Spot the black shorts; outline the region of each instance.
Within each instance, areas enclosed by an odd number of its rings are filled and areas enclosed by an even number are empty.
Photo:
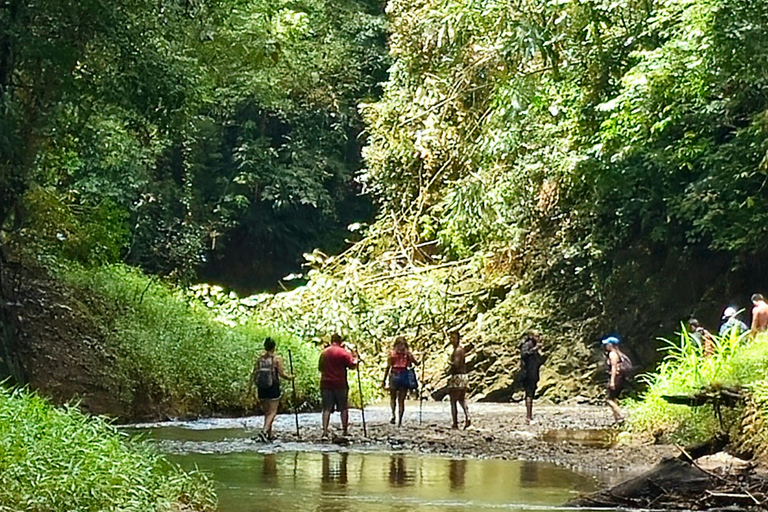
[[[340,412],[348,409],[348,388],[335,389],[322,389],[321,392],[322,410],[330,410],[331,412],[338,411]]]
[[[258,388],[258,398],[262,400],[272,400],[279,399],[281,395],[279,382],[275,382],[271,387],[267,388]]]
[[[612,388],[607,385],[606,388],[606,396],[608,400],[617,400],[620,396],[624,388],[623,383],[619,380],[616,387]]]
[[[525,393],[525,398],[534,398],[536,393],[537,387],[537,382],[523,381],[522,383],[522,387]]]

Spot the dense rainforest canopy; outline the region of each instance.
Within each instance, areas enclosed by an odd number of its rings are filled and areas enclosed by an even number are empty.
[[[35,243],[47,254],[91,265],[124,260],[151,273],[194,279],[200,274],[242,290],[274,287],[278,279],[298,267],[302,252],[318,247],[336,251],[344,241],[343,228],[352,221],[371,217],[370,201],[360,197],[352,178],[359,168],[362,124],[356,105],[362,100],[377,97],[386,74],[385,26],[379,2],[278,1],[162,2],[10,1],[0,6],[0,226],[24,244]]]
[[[761,262],[768,253],[768,189],[768,10],[765,2],[741,0],[541,1],[371,0],[91,2],[9,0],[0,6],[0,226],[5,254],[31,254],[43,265],[73,262],[90,267],[121,261],[177,282],[212,281],[241,292],[274,289],[279,278],[299,271],[306,252],[308,285],[283,294],[258,296],[236,305],[258,320],[308,339],[341,329],[378,354],[384,339],[403,331],[422,349],[437,353],[446,328],[462,325],[476,349],[473,364],[490,397],[505,395],[512,361],[502,358],[528,328],[543,330],[552,362],[549,386],[562,376],[594,375],[590,345],[601,332],[622,332],[645,365],[656,359],[656,337],[673,331],[692,312],[714,323],[726,302],[746,307],[749,294],[768,286]],[[587,380],[578,379],[559,395],[579,393]]]

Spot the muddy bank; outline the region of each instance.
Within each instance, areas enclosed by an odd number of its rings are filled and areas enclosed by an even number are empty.
[[[496,458],[551,462],[570,467],[604,472],[637,473],[649,469],[664,456],[676,454],[675,448],[667,445],[647,445],[636,442],[613,426],[610,412],[607,408],[590,405],[540,405],[534,409],[535,423],[527,426],[524,421],[524,406],[519,404],[471,403],[470,408],[473,423],[468,429],[451,430],[450,405],[445,402],[429,402],[424,404],[420,422],[419,403],[409,402],[406,407],[404,425],[399,428],[389,423],[390,413],[387,404],[379,404],[365,409],[367,437],[363,435],[362,418],[359,410],[350,410],[350,436],[341,439],[338,414],[333,415],[331,424],[335,435],[333,441],[323,441],[319,414],[299,414],[300,438],[296,437],[294,418],[291,414],[279,414],[275,424],[278,440],[273,443],[263,443],[255,440],[263,422],[262,417],[208,419],[186,422],[171,422],[137,425],[160,444],[161,450],[179,453],[198,451],[220,453],[243,451],[349,450],[400,451],[470,458]],[[178,429],[195,430],[194,434],[180,434]],[[181,440],[191,436],[198,441]]]

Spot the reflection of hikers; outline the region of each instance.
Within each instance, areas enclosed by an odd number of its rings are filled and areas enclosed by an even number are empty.
[[[321,373],[320,385],[322,405],[322,419],[323,437],[328,437],[330,417],[335,410],[340,412],[343,435],[348,435],[348,392],[347,369],[356,367],[358,363],[355,357],[346,349],[342,345],[342,339],[340,335],[334,333],[331,337],[331,345],[322,351],[319,359],[318,368]]]
[[[755,294],[750,298],[753,304],[752,315],[752,319],[750,332],[750,336],[753,337],[759,332],[765,331],[768,327],[768,304],[761,294]]]
[[[533,419],[532,412],[533,403],[539,378],[539,371],[541,364],[541,358],[538,351],[540,342],[540,337],[536,334],[529,332],[520,344],[521,362],[520,374],[518,378],[525,392],[526,416],[526,423],[530,424]]]
[[[722,318],[723,322],[720,327],[718,333],[721,338],[730,335],[734,330],[733,335],[737,337],[746,332],[748,329],[747,325],[738,318],[739,312],[733,307],[729,306],[724,311]]]
[[[404,413],[405,399],[409,390],[416,389],[417,385],[414,372],[408,369],[413,365],[418,365],[418,363],[409,349],[407,341],[401,336],[396,338],[393,348],[388,357],[388,364],[384,375],[382,385],[386,389],[388,385],[390,391],[392,416],[390,422],[391,424],[395,424],[396,408],[399,403],[398,426],[401,426]],[[389,381],[386,379],[389,375]]]
[[[256,360],[252,375],[251,383],[256,385],[264,416],[264,425],[260,438],[265,441],[274,439],[272,427],[277,411],[281,394],[279,378],[293,380],[294,376],[286,374],[281,358],[275,355],[276,342],[268,336],[264,341],[265,352]]]
[[[704,357],[708,357],[715,353],[715,343],[711,333],[701,326],[697,319],[691,318],[688,322],[689,330],[692,336],[702,350]]]
[[[471,423],[466,399],[466,395],[468,387],[468,378],[465,359],[466,353],[460,342],[460,332],[458,330],[450,332],[449,338],[454,349],[452,353],[448,370],[449,378],[447,386],[451,404],[452,422],[452,428],[458,429],[458,409],[457,404],[461,406],[464,412],[465,419],[464,428],[470,427]]]
[[[618,423],[624,420],[618,401],[620,395],[623,390],[632,367],[632,363],[628,356],[621,351],[618,346],[620,342],[619,338],[615,336],[610,336],[602,340],[602,344],[606,354],[609,374],[609,378],[607,386],[606,399],[607,403],[611,409],[615,420]]]

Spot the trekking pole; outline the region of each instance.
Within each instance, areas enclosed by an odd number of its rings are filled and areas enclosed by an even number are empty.
[[[294,377],[291,381],[294,406],[294,412],[296,429],[297,439],[300,439],[300,435],[298,413],[297,408],[298,404],[296,396],[295,377],[292,361],[292,356],[290,348],[288,351],[289,359],[289,363],[291,374]]]
[[[423,394],[424,393],[425,385],[425,353],[422,356],[422,362],[421,360],[422,368],[422,373],[421,386],[419,392],[420,401],[419,414],[419,425],[423,424],[422,423],[422,419],[423,403],[426,398]]]
[[[364,402],[361,383],[360,370],[360,364],[359,353],[358,355],[357,373],[358,381],[358,386],[360,398],[361,411],[363,428],[364,433],[364,437],[367,437],[367,431],[365,418],[364,407]]]
[[[421,362],[422,366],[422,376],[420,384],[418,391],[419,397],[419,425],[423,424],[422,423],[422,416],[424,396],[423,395],[425,383],[424,382],[425,361],[426,355],[425,345],[422,341],[422,352],[421,356],[422,360]],[[418,340],[420,338],[421,324],[419,324],[417,330],[416,336]]]

